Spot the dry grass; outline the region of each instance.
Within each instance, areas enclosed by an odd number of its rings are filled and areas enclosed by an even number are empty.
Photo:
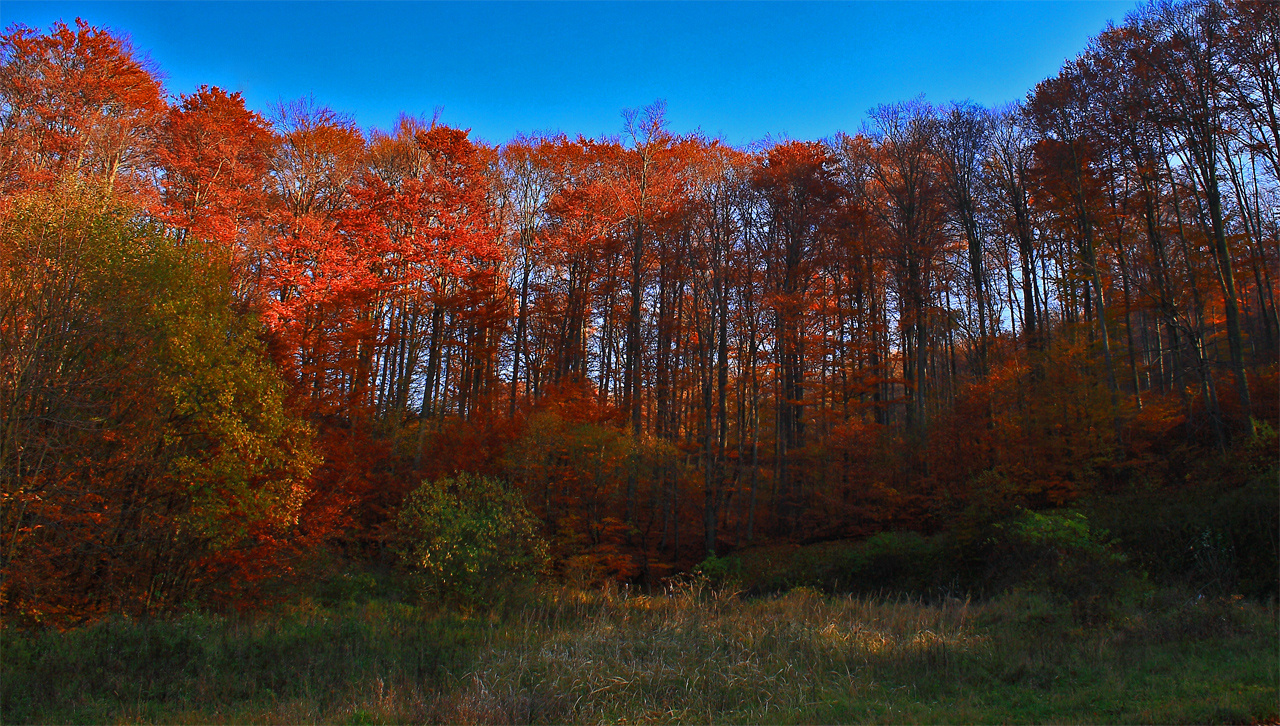
[[[478,694],[555,693],[535,700],[550,708],[546,721],[761,721],[790,714],[819,702],[825,689],[834,684],[856,684],[867,669],[890,664],[915,668],[926,674],[945,673],[956,652],[982,648],[983,638],[975,632],[968,603],[953,602],[937,607],[826,598],[811,590],[796,590],[778,598],[742,601],[730,594],[708,592],[693,582],[659,596],[632,595],[625,591],[559,592],[485,652],[472,675]]]
[[[803,588],[775,598],[742,600],[731,593],[711,591],[692,580],[656,597],[615,589],[557,591],[488,643],[467,676],[457,702],[467,707],[448,720],[488,723],[649,723],[978,722],[1257,722],[1276,718],[1275,610],[1231,602],[1169,604],[1156,614],[1137,611],[1111,628],[1076,628],[1065,611],[1031,595],[978,604],[953,599],[929,605],[907,599],[831,598]]]
[[[1277,718],[1276,610],[1240,602],[1154,602],[1105,627],[1078,628],[1064,611],[1032,596],[1013,596],[982,604],[950,599],[940,603],[826,596],[802,588],[774,598],[743,599],[689,580],[661,594],[645,595],[622,589],[558,589],[504,616],[443,619],[416,609],[372,604],[339,612],[320,612],[286,623],[240,625],[209,619],[113,626],[117,630],[41,635],[3,632],[19,657],[6,667],[2,721],[217,723],[484,723],[1145,722],[1264,722]],[[130,654],[149,663],[125,663]]]

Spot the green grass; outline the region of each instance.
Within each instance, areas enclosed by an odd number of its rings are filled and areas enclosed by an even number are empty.
[[[1016,594],[983,603],[949,600],[937,603],[826,596],[803,588],[780,596],[745,599],[688,583],[658,596],[623,591],[555,589],[503,615],[458,616],[384,602],[306,609],[248,622],[199,615],[151,622],[115,620],[69,632],[3,630],[2,723],[559,723],[564,722],[871,723],[1258,723],[1278,720],[1276,608],[1234,600],[1194,601],[1171,594],[1149,596],[1103,625],[1077,627],[1066,610],[1034,595]]]
[[[376,602],[329,611],[314,611],[246,622],[194,614],[174,620],[139,621],[114,619],[70,632],[3,630],[3,679],[0,721],[4,723],[221,722],[305,722],[341,720],[374,706],[408,715],[418,703],[428,703],[453,674],[462,672],[485,633],[479,622],[432,614],[402,605]]]

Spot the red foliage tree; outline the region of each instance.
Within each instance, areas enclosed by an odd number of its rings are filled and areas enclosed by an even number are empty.
[[[138,57],[124,39],[77,19],[74,30],[59,21],[47,35],[19,25],[0,38],[0,106],[6,109],[2,131],[4,157],[0,161],[0,188],[9,193],[25,188],[46,187],[63,177],[81,177],[134,196],[148,193],[148,173],[156,130],[166,108],[160,82],[148,61]]]

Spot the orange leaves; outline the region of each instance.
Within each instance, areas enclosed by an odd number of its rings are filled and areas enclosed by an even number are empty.
[[[821,143],[794,141],[772,147],[766,152],[759,165],[753,170],[751,180],[754,186],[767,193],[776,205],[801,207],[807,204],[814,205],[814,212],[818,211],[818,205],[833,200],[838,192],[833,175],[832,160],[828,148]]]
[[[417,248],[409,250],[406,257],[450,276],[462,276],[476,266],[496,262],[499,258],[495,230],[490,222],[487,151],[469,141],[467,132],[442,125],[415,133],[414,140],[425,161],[421,176],[405,181],[402,197],[407,201],[407,208],[425,223],[419,231],[421,235]]]
[[[290,221],[314,215],[324,218],[337,211],[344,202],[347,184],[358,171],[364,153],[364,140],[352,120],[307,98],[277,106],[274,120],[279,134],[272,156],[272,176],[275,194],[283,212],[287,217],[281,220],[287,226]]]
[[[45,187],[58,178],[74,175],[111,188],[120,183],[121,190],[131,195],[145,194],[145,154],[154,142],[153,132],[165,109],[160,83],[154,71],[117,37],[77,19],[74,31],[63,23],[56,23],[49,35],[19,26],[1,38],[0,95],[10,119],[4,130],[4,143],[11,150],[0,167],[0,187],[9,192],[28,187]]]
[[[348,121],[328,110],[305,102],[281,108],[282,132],[274,159],[272,176],[280,206],[276,216],[277,235],[262,268],[266,294],[265,319],[280,343],[280,361],[315,402],[330,411],[368,408],[374,384],[372,362],[384,347],[400,343],[399,321],[386,318],[443,301],[456,280],[497,260],[496,235],[489,223],[485,158],[464,132],[437,125],[423,130],[419,124],[404,122],[398,137],[378,136],[367,158],[362,139]]]
[[[550,223],[546,240],[550,252],[562,251],[567,254],[581,254],[599,246],[622,221],[625,214],[619,186],[618,166],[622,151],[619,145],[582,139],[571,141],[563,138],[540,145],[540,162],[551,169],[553,191],[546,204]]]
[[[264,118],[246,109],[240,93],[228,94],[221,89],[204,86],[194,94],[182,97],[180,104],[170,108],[163,126],[163,142],[157,149],[157,157],[164,171],[162,196],[167,220],[188,234],[214,243],[220,251],[230,254],[247,243],[248,225],[265,214],[265,188],[272,138],[271,131]]]

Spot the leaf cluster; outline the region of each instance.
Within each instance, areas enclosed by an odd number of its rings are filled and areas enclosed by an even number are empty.
[[[520,495],[496,479],[464,473],[454,477],[425,482],[407,497],[396,516],[400,556],[415,578],[417,587],[426,596],[469,604],[493,603],[500,601],[514,589],[529,584],[547,563],[547,547],[539,533],[539,524],[526,507]]]

